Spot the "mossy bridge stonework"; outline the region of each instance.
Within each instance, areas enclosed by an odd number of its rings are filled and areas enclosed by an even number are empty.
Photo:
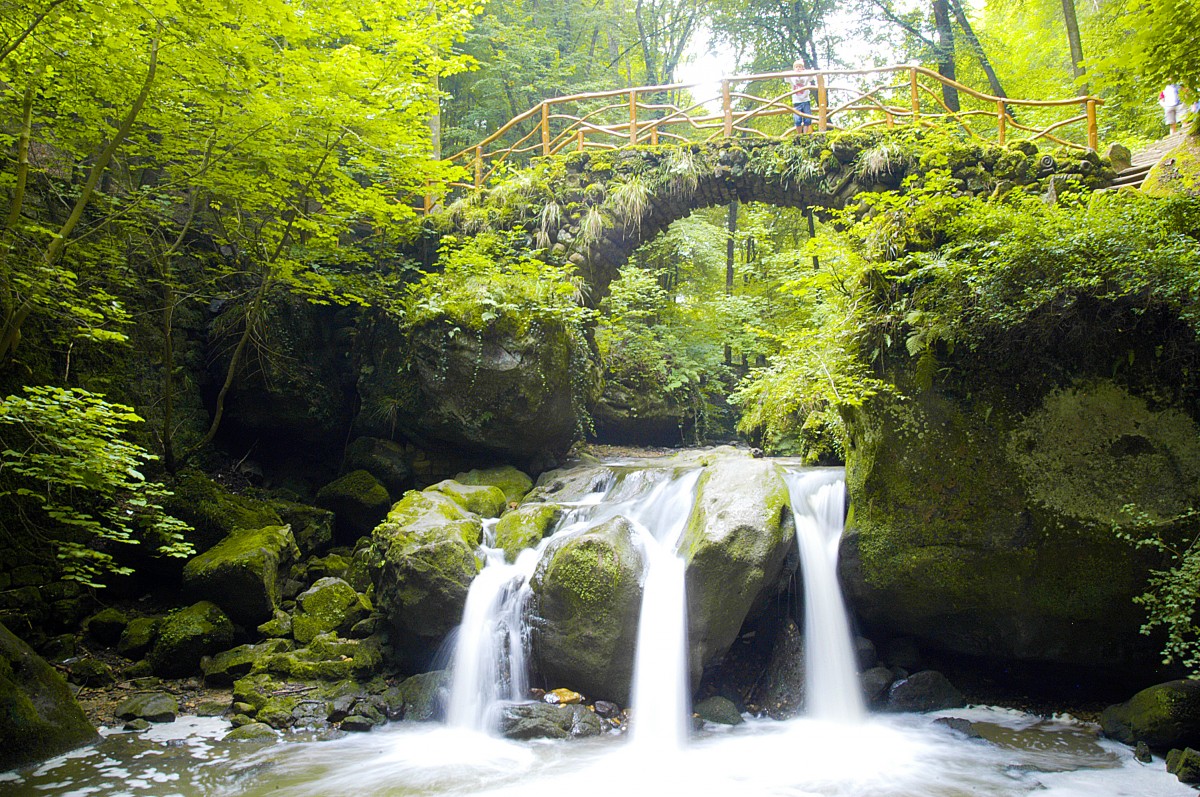
[[[468,236],[488,230],[522,231],[527,254],[549,262],[574,265],[591,289],[591,301],[598,301],[636,248],[694,210],[739,201],[798,208],[841,209],[862,192],[903,191],[925,184],[932,174],[949,175],[949,190],[971,195],[998,196],[1012,190],[1036,192],[1052,201],[1065,190],[1092,190],[1110,185],[1116,174],[1109,162],[1093,150],[1059,148],[1043,152],[1027,140],[1006,146],[962,140],[943,131],[899,130],[818,133],[780,140],[733,138],[703,143],[636,145],[601,151],[575,151],[539,158],[489,187],[474,189],[426,217],[427,231],[436,237],[451,235]]]

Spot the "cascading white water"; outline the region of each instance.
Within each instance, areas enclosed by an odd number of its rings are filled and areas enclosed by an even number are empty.
[[[805,656],[806,674],[805,695],[808,716],[818,719],[840,721],[860,721],[865,713],[848,619],[837,576],[837,554],[843,529],[845,484],[842,470],[836,469],[785,471],[785,480],[788,485],[800,552],[805,596]]]
[[[669,482],[658,485],[631,520],[642,533],[646,564],[633,678],[631,743],[637,750],[656,755],[681,750],[686,742],[690,712],[689,677],[687,658],[687,607],[685,581],[685,563],[676,551],[692,507],[700,471],[694,470]]]

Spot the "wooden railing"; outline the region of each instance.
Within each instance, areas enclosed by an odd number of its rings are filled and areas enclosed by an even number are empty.
[[[627,145],[709,141],[736,136],[755,136],[781,139],[798,133],[792,122],[792,94],[784,79],[799,76],[815,88],[809,122],[818,131],[953,123],[972,137],[1004,144],[1017,139],[1043,140],[1074,149],[1098,148],[1097,109],[1104,101],[1091,96],[1045,101],[995,97],[947,79],[936,72],[919,66],[903,65],[870,70],[841,70],[768,73],[729,77],[721,81],[716,96],[702,96],[713,84],[668,84],[571,95],[549,99],[514,118],[482,141],[453,155],[450,161],[468,168],[472,180],[457,187],[481,187],[513,165],[523,165],[532,156],[550,156],[567,150],[616,149]],[[951,111],[942,97],[945,84],[957,88],[961,110]],[[750,91],[783,87],[783,92],[772,96],[759,96]]]

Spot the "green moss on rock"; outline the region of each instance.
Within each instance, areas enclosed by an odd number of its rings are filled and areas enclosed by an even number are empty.
[[[311,556],[323,553],[329,549],[333,542],[334,514],[327,510],[305,504],[288,501],[276,500],[271,505],[287,525],[291,527],[296,544],[303,556]]]
[[[474,469],[467,472],[457,474],[454,479],[458,483],[466,485],[488,485],[500,488],[504,494],[507,502],[518,504],[533,487],[533,481],[528,475],[511,465],[486,469]]]
[[[141,659],[151,647],[161,622],[160,618],[149,617],[133,618],[123,631],[116,647],[118,653],[130,659]]]
[[[96,733],[60,675],[28,646],[0,624],[0,771],[47,758],[91,742],[97,738]]]
[[[497,518],[503,513],[507,505],[505,494],[500,488],[489,485],[466,485],[453,480],[444,480],[425,489],[426,492],[437,492],[447,495],[458,503],[465,509],[483,518]]]
[[[186,471],[179,474],[171,485],[174,495],[164,501],[164,507],[170,514],[191,524],[196,531],[188,538],[200,553],[216,544],[235,529],[252,529],[282,525],[282,520],[270,504],[232,493],[199,471]]]
[[[1101,715],[1101,725],[1106,735],[1130,746],[1143,741],[1156,751],[1163,752],[1174,747],[1200,747],[1200,680],[1176,680],[1145,688],[1124,703],[1110,706]]]
[[[217,605],[207,601],[201,601],[189,607],[174,612],[163,621],[157,638],[147,659],[156,674],[163,677],[183,677],[198,672],[201,658],[228,648],[233,639],[233,624]]]
[[[297,598],[298,609],[293,618],[293,635],[300,644],[307,644],[320,634],[335,632],[341,635],[347,635],[355,624],[366,617],[371,611],[371,603],[342,579],[334,577],[326,577],[319,580]]]
[[[385,517],[391,504],[387,489],[371,474],[365,470],[355,470],[324,486],[317,492],[316,503],[335,514],[339,536],[344,540],[352,541],[370,532],[373,527]]]
[[[556,541],[544,552],[531,583],[534,613],[539,619],[532,647],[540,672],[549,681],[568,684],[590,696],[627,704],[631,684],[634,647],[642,594],[641,581],[644,565],[641,549],[634,543],[634,530],[627,520],[618,517],[560,542]]]
[[[268,657],[274,654],[287,651],[292,649],[292,642],[282,639],[273,639],[262,643],[242,645],[204,659],[200,664],[206,684],[221,686],[230,685],[237,680],[251,673],[265,669]]]
[[[553,528],[562,515],[562,508],[555,504],[545,503],[534,503],[521,506],[504,514],[497,523],[495,529],[495,545],[504,550],[508,560],[513,562],[522,550],[536,546]]]
[[[1160,197],[1181,195],[1192,197],[1200,197],[1200,136],[1190,135],[1185,137],[1180,145],[1166,154],[1148,173],[1140,190],[1147,195]]]
[[[270,619],[280,602],[282,579],[288,568],[300,555],[289,526],[269,526],[258,529],[237,529],[215,546],[188,561],[184,568],[183,577],[185,589],[194,598],[211,600],[221,606],[233,620],[241,624],[255,626]]]

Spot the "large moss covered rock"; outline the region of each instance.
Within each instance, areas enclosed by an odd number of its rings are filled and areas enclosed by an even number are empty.
[[[562,515],[562,508],[555,504],[547,503],[532,503],[523,505],[507,513],[500,518],[495,527],[495,539],[496,547],[503,549],[509,561],[514,561],[519,553],[524,549],[536,546],[552,529]]]
[[[500,488],[489,485],[466,485],[453,480],[445,480],[424,489],[428,492],[437,492],[449,496],[468,511],[487,519],[496,518],[505,510],[507,503],[505,495]]]
[[[686,576],[689,622],[689,661],[694,687],[704,667],[718,661],[729,650],[746,618],[765,607],[766,596],[775,594],[783,565],[795,536],[788,500],[788,489],[776,467],[768,461],[731,453],[716,458],[700,477],[696,501],[680,544],[680,552],[687,564]]]
[[[618,517],[561,541],[555,540],[544,552],[531,582],[533,596],[531,610],[535,618],[532,647],[539,671],[547,681],[569,685],[589,696],[628,705],[642,593],[643,555],[635,540],[633,527],[626,519]]]
[[[323,577],[297,597],[298,609],[293,618],[293,635],[297,642],[306,645],[322,633],[335,632],[342,636],[347,636],[355,623],[367,617],[371,610],[370,603],[343,579],[335,577]]]
[[[393,427],[426,449],[454,449],[499,455],[520,462],[567,450],[581,432],[580,417],[595,378],[586,341],[555,320],[540,322],[534,329],[523,319],[500,318],[481,333],[465,331],[458,321],[449,317],[430,321],[412,329],[400,330],[392,319],[378,317],[358,384],[363,408],[357,423],[364,432],[388,437]]]
[[[370,532],[386,515],[391,502],[387,489],[370,473],[364,470],[355,470],[327,484],[318,491],[316,501],[319,506],[334,513],[338,535],[342,540],[351,542]]]
[[[183,573],[185,590],[195,599],[210,600],[218,605],[237,623],[248,626],[256,626],[270,619],[279,604],[281,581],[287,570],[301,556],[289,526],[275,525],[257,529],[237,529],[215,546],[188,561]]]
[[[1142,192],[1154,196],[1177,196],[1200,197],[1200,135],[1189,135],[1184,137],[1180,145],[1167,153],[1148,173],[1141,187]]]
[[[1144,617],[1131,598],[1143,592],[1147,570],[1158,562],[1117,538],[1111,527],[1128,520],[1121,507],[1135,503],[1151,522],[1163,522],[1200,500],[1200,431],[1184,413],[1153,407],[1107,380],[1091,380],[1045,394],[1033,410],[1018,415],[992,403],[978,406],[928,390],[905,402],[878,396],[851,415],[847,473],[851,509],[841,549],[841,576],[850,602],[869,626],[916,638],[924,647],[980,656],[1070,664],[1117,665],[1146,661],[1153,646],[1138,631]]]
[[[270,503],[285,523],[290,526],[297,546],[304,557],[323,553],[330,548],[333,542],[334,514],[330,511],[306,504],[281,500],[277,500]]]
[[[1152,686],[1140,691],[1127,702],[1107,707],[1101,715],[1101,725],[1106,735],[1130,746],[1142,741],[1160,753],[1172,748],[1200,747],[1200,680],[1176,680]]]
[[[533,487],[533,481],[527,474],[510,465],[497,467],[484,469],[475,469],[455,475],[454,481],[466,485],[488,485],[500,488],[504,494],[507,501],[511,503],[520,503]]]
[[[216,544],[235,529],[255,529],[282,524],[280,516],[270,504],[233,493],[199,471],[186,471],[179,474],[170,486],[173,495],[164,500],[164,507],[170,514],[191,524],[195,530],[187,536],[199,553]]]
[[[202,657],[227,649],[233,640],[234,632],[232,622],[216,604],[206,601],[202,601],[175,612],[165,618],[160,626],[157,638],[147,658],[155,674],[165,677],[184,677],[197,672]]]
[[[0,624],[0,771],[47,758],[93,741],[97,736],[63,678],[28,646]]]
[[[443,493],[411,491],[392,507],[386,518],[372,533],[368,562],[374,584],[377,607],[398,631],[426,642],[438,641],[460,622],[469,584],[479,570],[474,551],[482,538],[482,521]]]

